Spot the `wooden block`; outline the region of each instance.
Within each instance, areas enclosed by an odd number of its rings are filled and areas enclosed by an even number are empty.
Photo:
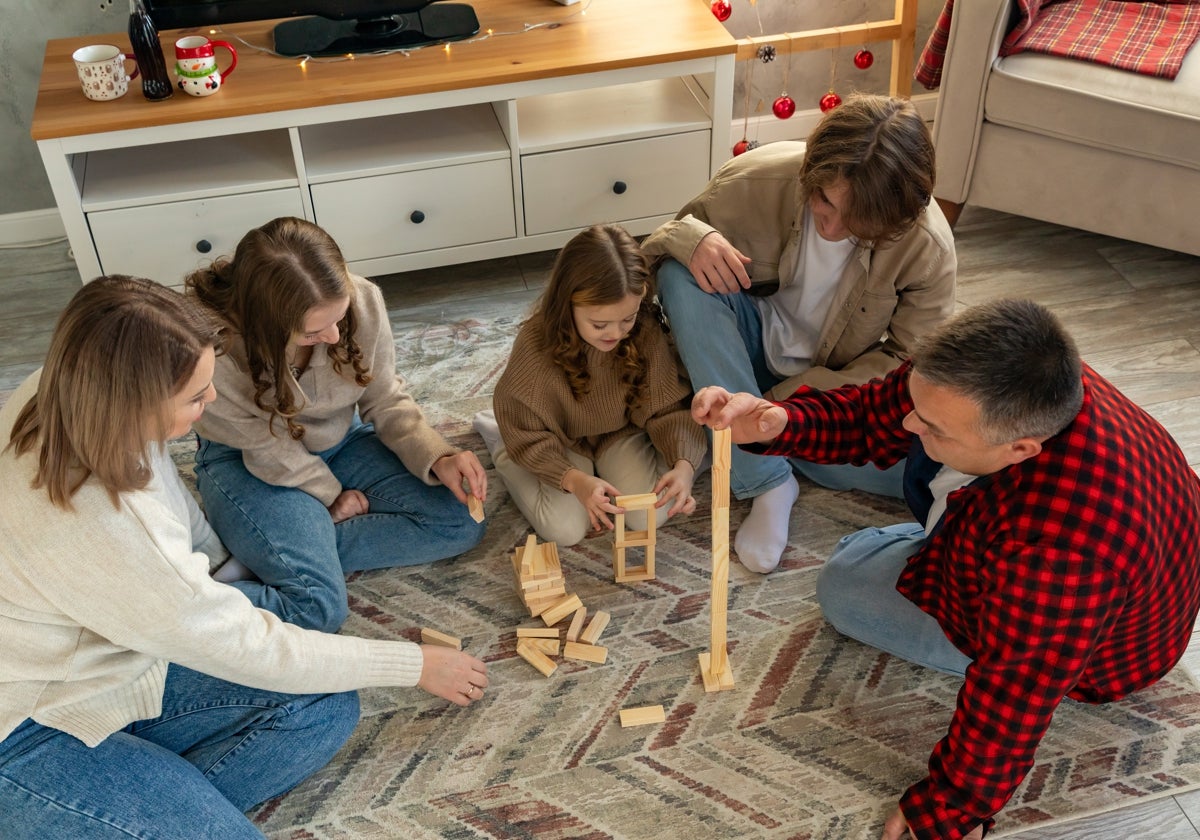
[[[520,555],[520,566],[518,574],[522,576],[532,573],[533,569],[534,554],[537,549],[537,543],[536,534],[528,535],[524,550]]]
[[[421,628],[421,638],[423,643],[449,647],[459,650],[462,650],[461,640],[435,630],[428,628]]]
[[[521,644],[526,644],[548,655],[559,655],[561,644],[559,638],[528,638],[522,640]]]
[[[655,723],[661,723],[665,721],[665,711],[662,705],[649,706],[623,709],[619,712],[621,727],[628,727],[644,725]]]
[[[652,538],[647,530],[635,531],[616,532],[614,539],[614,545],[621,547],[633,547],[644,546],[652,543]]]
[[[539,614],[547,626],[551,626],[556,624],[568,615],[574,612],[580,608],[582,604],[579,598],[576,594],[571,594],[546,610]]]
[[[580,641],[593,646],[608,624],[611,616],[608,612],[602,611],[597,611],[590,622],[587,627],[580,636]]]
[[[706,693],[730,690],[735,687],[731,666],[726,658],[724,669],[714,674],[710,667],[710,656],[708,652],[698,654],[700,670]]]
[[[624,495],[615,497],[614,504],[619,507],[625,508],[627,510],[636,510],[652,508],[658,503],[658,496],[654,493],[645,493],[641,494]]]
[[[568,658],[603,664],[606,660],[607,654],[607,648],[600,646],[578,642],[566,642],[563,649],[563,657]]]
[[[479,498],[472,494],[468,494],[467,498],[469,513],[473,520],[478,523],[482,523],[485,517],[483,503]]]
[[[522,640],[517,643],[516,652],[545,676],[548,677],[557,669],[558,665],[547,657],[544,653],[529,644],[528,640]]]
[[[530,595],[535,594],[539,596],[553,594],[561,596],[566,594],[565,589],[565,581],[561,578],[551,580],[538,580],[524,581],[520,584],[522,591]]]
[[[581,607],[576,610],[571,623],[566,634],[566,641],[571,642],[577,641],[583,626],[587,611],[586,607]]]
[[[549,627],[519,627],[516,631],[517,639],[528,638],[558,638],[559,630]]]

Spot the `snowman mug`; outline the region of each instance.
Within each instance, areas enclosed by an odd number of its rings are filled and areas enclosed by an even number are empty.
[[[210,95],[219,89],[227,76],[237,67],[237,53],[233,46],[227,42],[218,40],[211,40],[204,36],[188,36],[175,41],[175,49],[176,61],[175,72],[179,89],[191,95],[200,97]],[[231,61],[229,67],[223,72],[218,70],[215,58],[215,47],[222,47],[230,53]]]

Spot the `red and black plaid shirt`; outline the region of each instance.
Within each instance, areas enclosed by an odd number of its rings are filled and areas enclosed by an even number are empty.
[[[1085,399],[1080,414],[1066,430],[1046,441],[1039,455],[975,481],[951,494],[941,523],[909,562],[896,589],[938,620],[950,641],[972,658],[947,735],[933,748],[927,777],[905,791],[900,805],[915,835],[922,840],[959,838],[1000,810],[1032,766],[1035,750],[1063,696],[1091,703],[1113,700],[1156,682],[1179,660],[1188,642],[1200,602],[1200,483],[1167,431],[1098,374],[1084,366]],[[749,446],[747,450],[799,456],[817,462],[891,465],[908,454],[913,440],[900,423],[913,406],[907,389],[908,364],[883,379],[824,392],[803,388],[785,403],[789,425],[769,447]]]

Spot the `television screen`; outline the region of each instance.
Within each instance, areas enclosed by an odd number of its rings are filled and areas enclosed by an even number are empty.
[[[275,51],[286,56],[319,56],[414,48],[428,44],[472,37],[480,28],[472,6],[458,3],[442,3],[437,0],[145,0],[147,9],[159,29],[207,26],[258,20],[289,18],[273,30]]]

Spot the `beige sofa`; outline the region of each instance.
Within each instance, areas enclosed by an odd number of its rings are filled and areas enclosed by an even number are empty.
[[[953,220],[963,203],[985,207],[1189,253],[1200,255],[1200,44],[1190,51],[1176,80],[1168,81],[1083,61],[1026,53],[999,59],[998,49],[1009,23],[1012,0],[967,0],[955,4],[934,129],[938,174],[935,194]]]

